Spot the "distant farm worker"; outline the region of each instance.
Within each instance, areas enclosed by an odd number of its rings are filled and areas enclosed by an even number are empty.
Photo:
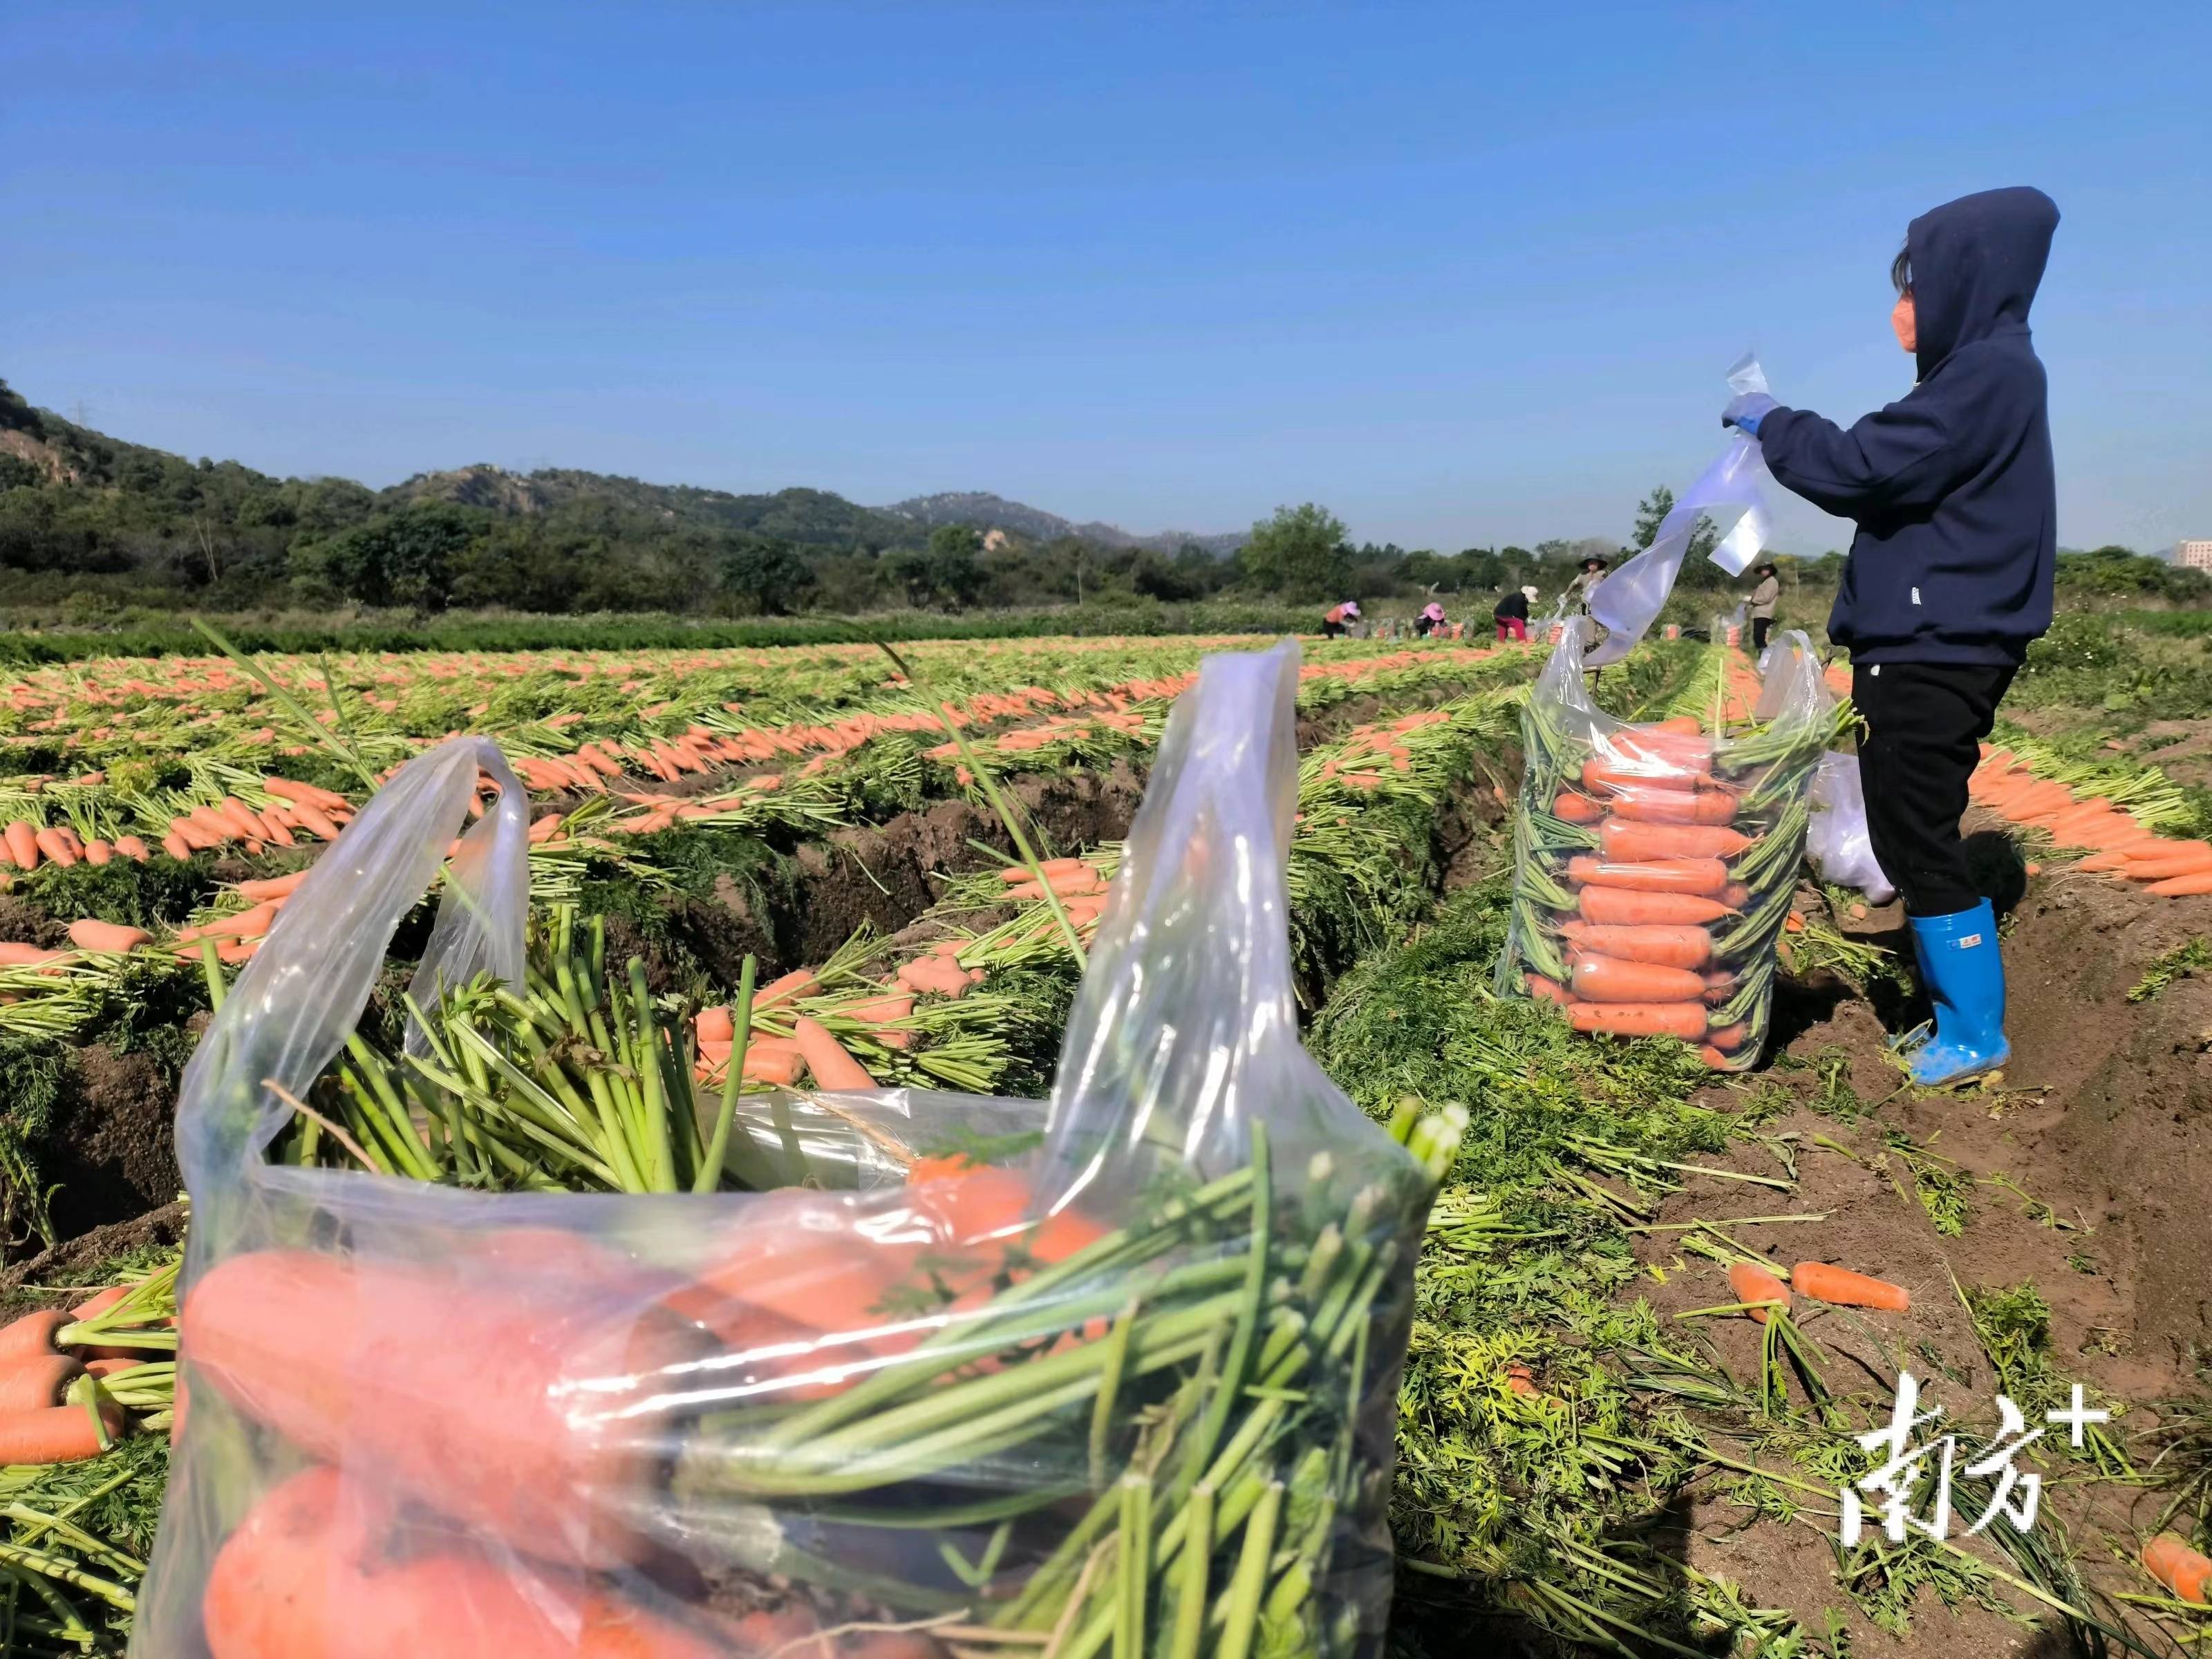
[[[1892,268],[1895,337],[1917,360],[1917,382],[1908,394],[1844,428],[1759,393],[1736,398],[1722,418],[1757,437],[1770,471],[1789,489],[1858,525],[1827,628],[1853,657],[1853,701],[1866,729],[1859,750],[1872,851],[1904,896],[1923,986],[1935,1008],[1935,1032],[1908,1055],[1911,1076],[1923,1085],[1955,1082],[1993,1070],[2008,1060],[2003,978],[1993,908],[1972,885],[1959,830],[1978,746],[2029,646],[2051,623],[2055,560],[2055,489],[2045,371],[2033,348],[2027,319],[2060,216],[2051,198],[2034,188],[2011,187],[1964,197],[1914,219]]]
[[[1778,567],[1771,562],[1757,566],[1755,573],[1759,578],[1750,596],[1748,614],[1751,620],[1753,656],[1765,653],[1776,615],[1780,592]]]
[[[1592,556],[1581,562],[1580,572],[1571,584],[1569,591],[1581,611],[1587,614],[1590,601],[1607,575],[1607,562],[1601,556]]]
[[[1325,613],[1322,624],[1322,632],[1325,637],[1333,639],[1343,636],[1346,633],[1348,623],[1360,619],[1360,610],[1357,600],[1348,600],[1333,607]]]
[[[1539,598],[1538,589],[1532,586],[1525,586],[1516,590],[1509,590],[1493,606],[1493,619],[1496,625],[1496,640],[1504,641],[1509,639],[1522,641],[1527,640],[1531,603]]]
[[[1440,604],[1431,601],[1416,617],[1414,625],[1417,635],[1425,638],[1443,625],[1446,620],[1445,610]]]

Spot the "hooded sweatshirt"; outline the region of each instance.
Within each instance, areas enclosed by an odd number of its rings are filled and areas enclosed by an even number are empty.
[[[1811,411],[1779,407],[1759,420],[1758,437],[1768,469],[1787,489],[1858,525],[1827,629],[1863,664],[1891,661],[2014,665],[2051,623],[2056,550],[2054,477],[2044,368],[2033,349],[2027,319],[2060,215],[2041,191],[2017,186],[1966,196],[1912,220],[1906,237],[1916,313],[1917,383],[1908,395],[1843,429]]]

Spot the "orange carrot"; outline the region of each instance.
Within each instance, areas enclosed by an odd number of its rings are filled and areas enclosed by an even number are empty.
[[[1569,1006],[1575,1000],[1570,993],[1557,981],[1530,971],[1524,975],[1524,982],[1530,995],[1534,998],[1553,1002],[1563,1006]]]
[[[88,951],[128,952],[149,942],[150,936],[142,929],[86,917],[70,924],[67,934],[73,945]]]
[[[1577,1030],[1622,1036],[1669,1036],[1692,1042],[1702,1039],[1706,1033],[1707,1014],[1702,1002],[1644,1003],[1602,1003],[1580,1002],[1569,1008],[1570,1021]]]
[[[302,802],[295,805],[295,813],[301,827],[325,841],[336,841],[340,834],[339,827],[325,811],[309,803]]]
[[[1741,1048],[1748,1035],[1748,1025],[1741,1023],[1712,1030],[1707,1035],[1707,1044],[1724,1054],[1730,1054]]]
[[[952,1242],[962,1246],[1019,1242],[1028,1253],[1047,1264],[1061,1261],[1104,1235],[1105,1230],[1071,1209],[1040,1217],[1031,1184],[1018,1172],[988,1164],[969,1164],[956,1171],[925,1175],[918,1181],[910,1167],[907,1184],[915,1189],[915,1206],[942,1221]]]
[[[698,1353],[697,1339],[673,1316],[618,1297],[520,1276],[457,1280],[448,1268],[276,1249],[237,1254],[215,1265],[191,1291],[184,1315],[195,1377],[310,1457],[356,1460],[393,1489],[542,1559],[597,1570],[637,1559],[646,1545],[606,1520],[605,1494],[649,1483],[656,1418],[683,1388],[672,1378]]]
[[[94,866],[102,866],[112,861],[116,854],[113,845],[104,838],[95,837],[85,845],[84,861]]]
[[[1582,887],[1576,899],[1579,911],[1585,921],[1599,925],[1643,926],[1698,925],[1720,921],[1730,914],[1729,907],[1716,899],[1680,893],[1644,892],[1619,887],[1593,884]]]
[[[114,843],[115,850],[137,862],[148,862],[150,858],[150,850],[142,838],[135,836],[117,836]]]
[[[1733,857],[1753,844],[1750,838],[1729,827],[1645,823],[1632,819],[1608,818],[1600,829],[1600,844],[1607,858],[1628,860],[1722,858]]]
[[[617,1596],[543,1572],[526,1572],[447,1541],[402,1543],[395,1532],[391,1500],[329,1468],[317,1466],[295,1475],[264,1496],[216,1554],[201,1598],[200,1617],[210,1659],[261,1659],[276,1654],[316,1659],[350,1653],[433,1656],[467,1650],[512,1659],[708,1659],[729,1650]]]
[[[87,1407],[72,1403],[0,1413],[0,1465],[57,1463],[100,1456],[125,1426],[120,1408],[111,1406],[104,1408],[98,1426]]]
[[[1701,969],[1711,957],[1711,936],[1702,927],[1688,926],[1623,927],[1571,921],[1563,925],[1559,933],[1571,943],[1602,956],[1686,969]]]
[[[2149,881],[2193,873],[2212,868],[2212,847],[2200,850],[2185,843],[2179,843],[2177,849],[2129,858],[2120,872],[2130,880]]]
[[[1604,809],[1587,796],[1570,791],[1559,793],[1553,803],[1553,815],[1566,823],[1583,825],[1595,823],[1605,816]]]
[[[1729,885],[1729,875],[1725,865],[1717,858],[1675,858],[1628,861],[1583,855],[1569,859],[1566,872],[1569,880],[1578,884],[1595,884],[1649,892],[1705,895],[1718,894]]]
[[[1607,805],[1616,817],[1640,821],[1703,825],[1727,824],[1734,818],[1737,805],[1733,796],[1720,789],[1691,792],[1641,785],[1615,789]]]
[[[0,1417],[61,1405],[69,1385],[87,1369],[71,1354],[52,1353],[35,1357],[0,1370]]]
[[[103,1289],[89,1298],[77,1304],[70,1310],[71,1321],[80,1322],[94,1318],[118,1304],[134,1287],[127,1285],[117,1285]]]
[[[829,1091],[874,1089],[877,1081],[823,1026],[811,1018],[801,1017],[795,1023],[794,1039],[817,1088]]]
[[[142,1367],[148,1363],[143,1357],[118,1357],[94,1358],[85,1362],[82,1369],[90,1375],[104,1381],[109,1378]]]
[[[57,829],[48,828],[38,830],[34,836],[34,842],[39,851],[50,861],[63,867],[71,867],[80,860],[67,838]]]
[[[915,999],[911,993],[890,995],[853,1006],[843,1011],[848,1018],[881,1028],[871,1035],[887,1047],[900,1050],[910,1046],[911,1032],[893,1028],[894,1023],[911,1017]]]
[[[1702,1000],[1707,988],[1704,978],[1697,973],[1676,968],[1618,959],[1577,951],[1572,963],[1572,988],[1577,997],[1588,1002],[1659,1003]]]
[[[698,1040],[702,1043],[712,1042],[727,1045],[734,1041],[734,1026],[732,1011],[726,1006],[714,1006],[701,1010],[695,1020],[695,1029]]]
[[[2145,890],[2155,895],[2168,896],[2199,895],[2212,893],[2212,869],[2205,869],[2150,882]]]
[[[1824,1263],[1800,1262],[1791,1269],[1790,1281],[1794,1290],[1811,1298],[1837,1305],[1860,1306],[1895,1312],[1909,1311],[1911,1302],[1909,1291],[1900,1285]]]
[[[816,988],[817,980],[812,969],[801,968],[785,974],[757,990],[753,1006],[757,1011],[811,995]]]
[[[2143,1547],[2141,1558],[2146,1570],[2179,1600],[2204,1606],[2212,1589],[2212,1560],[2191,1547],[2184,1539],[2172,1533],[2161,1533]]]
[[[311,872],[307,868],[281,877],[241,880],[237,886],[241,895],[251,901],[258,902],[289,897]]]
[[[1667,718],[1654,723],[1645,730],[1650,732],[1682,734],[1687,736],[1698,736],[1703,733],[1702,723],[1694,716],[1683,715]]]
[[[162,848],[167,855],[179,860],[189,860],[195,849],[179,833],[173,830],[162,838]]]
[[[9,823],[4,830],[4,838],[9,854],[17,866],[27,871],[36,869],[41,854],[37,839],[38,830],[27,821],[17,820]]]
[[[1698,780],[1655,756],[1611,761],[1594,757],[1585,762],[1579,775],[1583,789],[1600,795],[1614,794],[1629,790],[1693,794]]]
[[[261,781],[264,793],[291,801],[295,805],[313,805],[328,811],[347,808],[350,805],[344,796],[319,787],[300,783],[279,777],[270,776]]]
[[[0,1329],[0,1370],[56,1352],[53,1338],[73,1320],[68,1310],[51,1310],[24,1315]]]
[[[1727,1279],[1739,1302],[1751,1304],[1776,1303],[1785,1314],[1790,1308],[1790,1291],[1782,1280],[1765,1269],[1748,1261],[1738,1261],[1729,1267]],[[1748,1310],[1750,1318],[1763,1324],[1767,1321],[1767,1310],[1755,1306]]]
[[[46,950],[22,942],[0,942],[0,967],[15,966],[44,967],[65,960],[71,953],[63,951]]]

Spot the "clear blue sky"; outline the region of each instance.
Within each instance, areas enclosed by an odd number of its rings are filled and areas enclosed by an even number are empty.
[[[379,483],[466,461],[572,465],[747,490],[811,483],[874,504],[932,489],[981,489],[1139,530],[1237,528],[1285,501],[1322,500],[1364,538],[1438,547],[1623,532],[1645,486],[1686,483],[1718,447],[1723,370],[1753,344],[1783,399],[1847,418],[1907,389],[1911,367],[1887,337],[1886,267],[1912,213],[1972,188],[2036,183],[2065,214],[2034,322],[2051,378],[2063,541],[2155,545],[2212,532],[2212,6],[2191,4],[1267,6],[467,4],[9,5],[0,30],[0,372],[31,399],[161,447]],[[1796,551],[1843,544],[1848,527],[1796,507],[1777,539]]]

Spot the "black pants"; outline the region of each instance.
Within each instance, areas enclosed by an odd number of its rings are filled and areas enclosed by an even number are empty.
[[[1753,649],[1754,655],[1765,650],[1773,623],[1772,617],[1759,617],[1751,618]]]
[[[1324,637],[1332,639],[1343,636],[1346,632],[1346,625],[1335,621],[1323,620],[1322,629]]]
[[[1858,751],[1871,847],[1885,873],[1899,890],[1910,916],[1945,916],[1973,908],[1981,899],[1969,875],[1960,831],[1970,776],[1978,762],[1978,744],[1991,731],[1994,713],[2016,672],[2011,667],[1894,662],[1853,668],[1852,700],[1867,728]]]

